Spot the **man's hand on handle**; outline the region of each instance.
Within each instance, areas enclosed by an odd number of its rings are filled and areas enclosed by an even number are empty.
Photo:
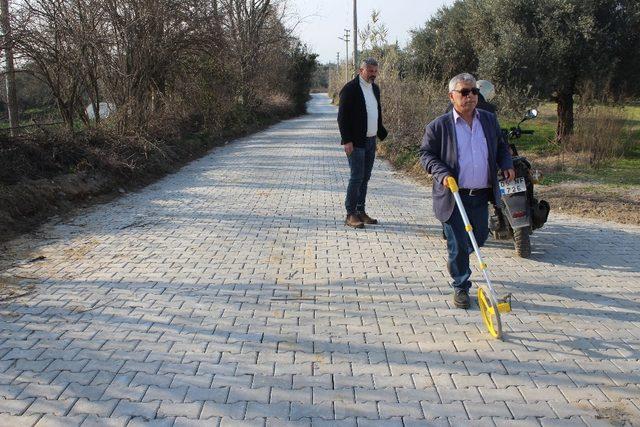
[[[515,171],[512,167],[511,169],[504,170],[503,173],[504,176],[507,181],[513,181],[515,178]]]
[[[347,156],[350,156],[352,153],[354,149],[352,141],[348,143],[346,143],[342,146],[344,146],[344,150]]]

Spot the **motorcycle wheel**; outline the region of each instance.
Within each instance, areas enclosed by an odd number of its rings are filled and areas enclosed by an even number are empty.
[[[517,256],[523,258],[527,258],[531,256],[530,230],[530,227],[524,227],[513,230],[514,245],[515,251]]]

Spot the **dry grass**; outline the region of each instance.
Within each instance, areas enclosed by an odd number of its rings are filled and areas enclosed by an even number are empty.
[[[379,82],[383,92],[384,121],[390,136],[380,146],[381,155],[387,158],[395,167],[409,172],[415,176],[424,176],[424,171],[419,163],[418,152],[424,132],[425,126],[431,121],[444,113],[448,104],[446,86],[446,82],[408,77],[400,79],[398,70],[391,65],[383,64],[380,71]]]
[[[432,120],[445,112],[447,104],[445,87],[443,83],[430,80],[421,80],[409,78],[401,79],[396,75],[389,73],[389,75],[383,75],[381,82],[384,87],[385,122],[396,146],[401,151],[415,151],[419,146],[426,125]]]
[[[625,154],[630,136],[627,124],[627,113],[621,108],[614,108],[602,106],[582,107],[577,109],[574,134],[569,138],[565,142],[563,151],[573,154],[576,159],[593,168],[598,169],[609,160],[621,158]]]
[[[627,170],[634,169],[632,164],[640,161],[638,154],[640,131],[640,107],[629,106],[622,107],[598,104],[578,105],[575,112],[574,134],[565,140],[563,144],[558,144],[555,139],[555,133],[557,117],[555,104],[547,103],[538,106],[539,118],[524,123],[523,128],[534,130],[535,135],[526,135],[517,142],[518,150],[534,163],[536,167],[544,170],[554,183],[564,181],[573,177],[587,180],[598,179],[604,176],[611,177],[606,182],[636,182],[636,180],[629,181],[630,176]],[[513,126],[517,121],[503,120],[503,126]]]

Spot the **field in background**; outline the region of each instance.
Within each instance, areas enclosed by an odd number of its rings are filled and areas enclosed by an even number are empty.
[[[539,196],[549,201],[552,207],[552,214],[562,212],[625,223],[640,225],[640,168],[640,106],[631,105],[624,108],[605,106],[575,107],[575,133],[571,138],[560,144],[555,141],[556,115],[555,104],[546,103],[538,107],[540,114],[535,120],[527,121],[522,125],[523,129],[532,129],[536,134],[523,136],[516,144],[521,155],[525,155],[531,162],[534,169],[540,169],[544,178],[536,191]],[[444,111],[446,96],[442,82],[424,80],[398,79],[391,73],[381,80],[383,95],[385,124],[390,132],[390,137],[379,145],[379,152],[397,168],[428,184],[429,179],[419,163],[418,150],[425,125]],[[505,127],[514,126],[519,120],[515,118],[505,118],[505,113],[500,113],[501,125]]]
[[[567,142],[564,146],[555,142],[556,111],[555,104],[547,103],[538,107],[539,113],[538,118],[523,123],[522,128],[535,130],[535,135],[524,135],[517,143],[518,150],[529,158],[544,174],[543,185],[551,185],[575,181],[617,187],[640,186],[640,111],[640,106],[612,107],[597,106],[583,111],[576,109],[576,138],[589,139],[607,156],[594,164],[590,163],[590,151],[586,149],[579,139]],[[503,120],[502,127],[510,127],[517,124],[517,120]]]

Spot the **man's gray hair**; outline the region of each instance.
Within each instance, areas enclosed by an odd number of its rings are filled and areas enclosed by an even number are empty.
[[[473,85],[474,88],[476,85],[476,80],[474,76],[468,73],[461,73],[452,78],[449,82],[449,92],[450,92],[454,91],[459,82],[460,83],[469,83]]]
[[[360,64],[360,68],[365,68],[368,66],[378,66],[378,61],[375,59],[370,57],[362,60]]]

